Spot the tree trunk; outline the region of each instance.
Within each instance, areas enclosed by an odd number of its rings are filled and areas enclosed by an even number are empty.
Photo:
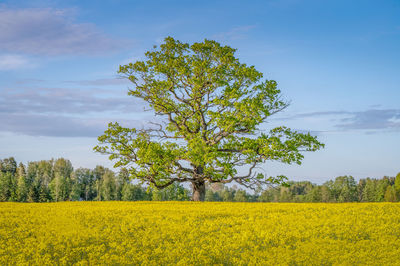
[[[193,191],[192,200],[195,201],[204,201],[205,197],[205,182],[203,181],[195,181],[197,182],[192,182]]]

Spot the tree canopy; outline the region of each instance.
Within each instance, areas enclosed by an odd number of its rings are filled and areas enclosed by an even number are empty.
[[[281,98],[281,92],[274,80],[263,79],[263,75],[252,66],[241,63],[235,56],[235,49],[212,40],[189,44],[167,37],[164,43],[145,53],[145,60],[120,66],[119,73],[133,83],[128,94],[144,101],[154,112],[160,122],[151,122],[147,128],[126,128],[117,123],[110,123],[103,135],[98,138],[100,144],[93,149],[104,154],[108,154],[110,159],[116,161],[115,166],[128,167],[131,177],[138,179],[160,189],[170,186],[175,182],[191,182],[193,189],[193,200],[205,200],[205,183],[229,183],[234,181],[248,188],[254,189],[273,183],[281,183],[285,181],[285,176],[269,177],[259,171],[259,165],[269,160],[290,164],[294,163],[301,164],[304,151],[315,151],[325,146],[309,133],[300,133],[283,126],[270,129],[267,133],[262,127],[269,117],[285,109],[289,105]]]

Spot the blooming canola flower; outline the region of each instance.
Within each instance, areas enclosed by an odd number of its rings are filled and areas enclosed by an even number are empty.
[[[157,265],[353,265],[400,265],[400,203],[342,203],[338,204],[316,203],[261,203],[189,202],[61,202],[57,203],[0,203],[0,265],[20,264],[41,265],[55,264],[64,265],[124,265],[128,264]]]

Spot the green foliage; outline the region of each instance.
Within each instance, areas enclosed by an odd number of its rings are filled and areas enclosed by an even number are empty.
[[[283,126],[271,129],[268,133],[260,133],[259,129],[267,120],[272,115],[283,110],[288,104],[281,99],[281,92],[275,81],[263,79],[263,75],[252,66],[241,63],[235,56],[235,49],[210,40],[190,45],[168,37],[160,47],[146,53],[145,60],[120,66],[119,73],[131,81],[133,85],[128,94],[143,100],[164,121],[147,129],[126,128],[116,123],[110,123],[103,135],[98,138],[99,144],[93,150],[108,155],[111,160],[115,160],[115,166],[128,167],[132,177],[160,189],[178,182],[191,182],[196,190],[203,192],[205,182],[220,182],[225,184],[235,181],[249,188],[255,189],[267,184],[284,182],[286,178],[282,175],[276,178],[268,177],[256,172],[256,166],[270,160],[286,163],[301,163],[304,151],[316,151],[324,146],[314,135],[297,132]],[[238,168],[248,165],[248,174],[238,176]]]
[[[176,183],[173,184],[164,189],[158,189],[156,188],[152,190],[152,200],[155,201],[172,201],[170,200],[177,201],[182,201],[189,200],[190,198],[189,191],[182,186]]]
[[[309,193],[304,196],[306,202],[322,202],[322,190],[320,186],[313,186]]]
[[[272,188],[270,189],[264,190],[258,198],[258,201],[263,202],[277,202],[279,197],[278,192],[279,194],[279,190],[277,189]]]
[[[122,190],[122,194],[121,199],[124,201],[134,201],[147,200],[151,200],[151,195],[148,194],[144,188],[139,185],[135,185],[130,183],[125,183],[123,186]]]
[[[15,177],[12,172],[0,172],[0,201],[15,201],[17,200],[16,193],[16,181]]]
[[[17,168],[17,164],[14,158],[12,157],[7,158],[2,160],[0,160],[0,172],[7,173],[11,173],[13,176],[16,172]]]
[[[216,196],[214,196],[219,194],[215,193],[211,190],[206,190],[205,197],[205,201],[218,201]]]
[[[78,169],[74,171],[74,182],[80,184],[80,189],[81,195],[80,193],[80,198],[84,200],[92,200],[95,198],[96,192],[94,184],[94,175],[92,170],[84,168],[78,168]]]
[[[17,180],[16,197],[17,201],[21,202],[25,202],[27,200],[28,188],[29,190],[29,185],[27,181],[26,176],[25,166],[21,163],[20,163],[17,170],[16,176]]]
[[[81,193],[82,193],[80,184],[74,182],[72,186],[71,191],[69,198],[73,201],[79,201],[81,198]]]
[[[25,202],[27,200],[27,196],[29,187],[24,176],[20,176],[18,179],[17,184],[17,188],[16,192],[17,196],[17,201],[21,202]]]
[[[384,197],[384,201],[389,202],[394,202],[398,201],[398,199],[395,188],[394,186],[387,186],[387,187]]]
[[[221,197],[222,201],[226,202],[230,202],[234,201],[235,191],[234,189],[230,188],[225,188],[225,189],[221,191]]]
[[[335,196],[336,197],[338,202],[352,202],[357,200],[357,195],[356,193],[357,189],[357,185],[353,177],[351,176],[341,176],[336,178],[333,184],[333,188]]]
[[[104,174],[101,187],[101,198],[106,201],[115,200],[117,195],[116,192],[116,182],[114,173],[110,171],[108,171]]]
[[[235,192],[234,201],[237,202],[246,202],[248,201],[247,192],[241,189]]]
[[[400,173],[398,173],[395,179],[394,186],[394,188],[396,192],[397,198],[399,198],[400,200]]]
[[[364,202],[373,202],[377,201],[376,198],[377,184],[377,180],[373,179],[367,178],[363,192],[363,196],[362,197]]]

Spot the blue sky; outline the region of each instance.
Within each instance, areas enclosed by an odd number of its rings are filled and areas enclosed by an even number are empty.
[[[144,113],[139,101],[126,95],[129,83],[117,77],[118,66],[141,59],[145,51],[160,43],[167,35],[189,43],[213,39],[237,49],[237,55],[242,62],[256,67],[268,79],[277,80],[285,98],[291,102],[290,107],[270,120],[266,128],[283,124],[295,129],[314,132],[327,147],[315,153],[305,153],[304,164],[291,166],[275,163],[265,164],[265,172],[271,175],[285,174],[294,180],[307,180],[320,183],[340,175],[351,175],[355,178],[393,176],[400,172],[400,1],[299,1],[293,0],[249,1],[16,1],[0,1],[0,158],[14,156],[17,161],[24,162],[63,157],[70,159],[75,167],[93,167],[98,164],[112,166],[105,156],[93,153],[92,148],[97,144],[96,137],[104,131],[108,122],[119,121],[127,126],[140,127],[148,120],[153,118],[151,113]]]

